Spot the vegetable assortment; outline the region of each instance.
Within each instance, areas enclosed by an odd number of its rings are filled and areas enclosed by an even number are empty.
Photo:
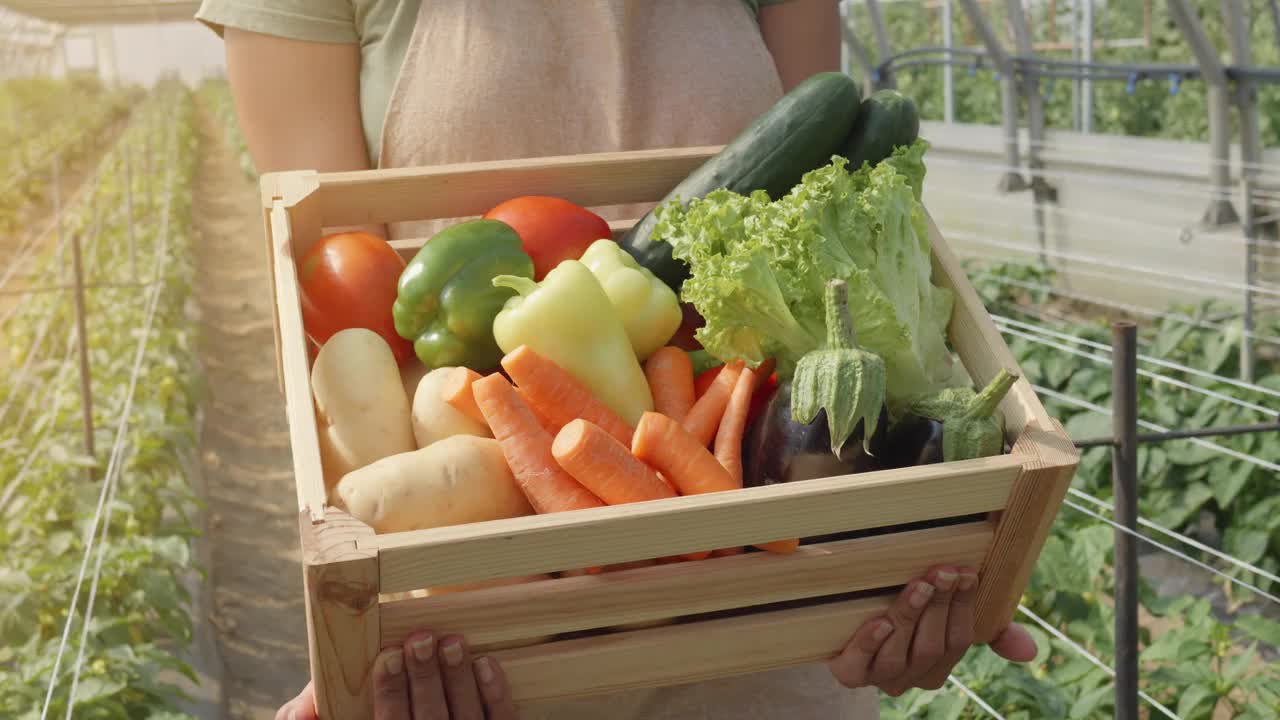
[[[847,75],[823,73],[801,84],[690,176],[617,242],[602,218],[563,199],[528,195],[505,201],[478,219],[460,221],[434,235],[406,264],[342,235],[322,240],[321,259],[353,246],[363,258],[352,278],[333,279],[348,265],[328,260],[320,277],[352,301],[315,303],[304,321],[319,350],[312,375],[330,500],[381,533],[631,503],[998,454],[1006,448],[998,405],[1017,378],[1007,371],[976,392],[946,345],[954,298],[934,281],[927,219],[921,200],[926,149],[912,101],[890,90],[866,98]],[[676,562],[735,554],[743,548],[711,548],[654,562]],[[758,545],[775,554],[794,552],[800,539]]]

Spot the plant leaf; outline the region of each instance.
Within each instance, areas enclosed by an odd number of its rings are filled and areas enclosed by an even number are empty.
[[[1234,626],[1248,634],[1248,635],[1274,647],[1280,648],[1280,622],[1255,615],[1239,615],[1234,622]]]
[[[1217,698],[1216,694],[1212,688],[1205,685],[1197,684],[1183,691],[1178,703],[1176,714],[1183,718],[1191,718],[1199,707],[1208,703],[1216,702]]]

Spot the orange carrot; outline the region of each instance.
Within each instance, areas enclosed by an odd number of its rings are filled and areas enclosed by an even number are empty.
[[[480,422],[485,422],[485,418],[476,403],[472,390],[472,384],[483,376],[470,368],[462,367],[450,368],[440,386],[440,390],[443,400],[460,412]]]
[[[579,418],[595,423],[626,446],[630,446],[633,428],[603,403],[596,399],[587,387],[570,373],[527,346],[522,345],[506,355],[502,360],[502,366],[516,383],[523,389],[534,407],[552,423],[561,427]]]
[[[738,360],[724,367],[703,396],[696,401],[682,422],[683,428],[699,442],[703,448],[708,447],[716,434],[735,385],[745,365],[744,361]]]
[[[740,489],[743,479],[742,443],[751,400],[755,387],[755,374],[752,369],[743,367],[733,388],[730,398],[720,422],[714,442],[714,454],[717,459],[733,478],[736,484]]]
[[[737,483],[702,443],[674,420],[655,412],[645,412],[636,430],[631,447],[633,455],[660,472],[684,495],[698,494],[736,489]]]
[[[711,557],[725,557],[743,554],[743,548],[739,547],[734,547],[732,548],[728,548],[712,551]]]
[[[743,475],[742,456],[743,435],[757,384],[756,377],[767,378],[765,374],[758,375],[751,368],[743,368],[734,386],[733,391],[716,435],[714,449],[716,458],[734,478],[737,487],[741,488]],[[759,544],[754,546],[767,551],[782,554],[788,554],[798,549],[799,539],[792,539]],[[771,366],[762,364],[761,368],[771,373]],[[716,551],[716,553],[737,554],[732,552]]]
[[[675,346],[666,346],[653,353],[645,363],[644,369],[655,407],[655,411],[663,414],[679,422],[684,420],[695,401],[693,368],[691,360],[686,352]]]
[[[595,424],[579,419],[567,424],[556,436],[552,446],[552,454],[561,467],[600,499],[611,505],[673,497],[677,496],[654,470],[631,454],[630,449]]]
[[[533,413],[502,375],[495,373],[473,382],[473,393],[477,403],[500,446],[517,482],[537,513],[546,513],[604,506],[603,502],[561,469],[552,455],[552,437],[538,422]]]
[[[523,400],[533,413],[543,428],[554,437],[560,431],[561,427],[551,421],[543,415],[533,403],[524,389],[516,386],[515,390],[518,396]]]
[[[799,546],[799,539],[790,539],[758,544],[754,547],[778,554],[790,554],[796,551]]]

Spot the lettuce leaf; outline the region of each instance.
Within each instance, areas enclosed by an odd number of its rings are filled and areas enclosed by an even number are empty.
[[[791,368],[803,353],[818,346],[825,334],[822,307],[810,308],[811,287],[817,272],[806,264],[812,260],[813,250],[802,246],[809,238],[775,225],[777,211],[763,190],[746,197],[726,190],[716,190],[684,207],[674,200],[658,209],[655,232],[673,247],[673,256],[695,268],[683,287],[681,299],[694,305],[707,323],[695,336],[707,351],[724,362],[742,358],[754,367],[772,355]]]
[[[741,358],[753,366],[771,356],[777,359],[780,377],[788,378],[802,355],[820,348],[825,338],[823,299],[825,282],[836,277],[847,282],[857,344],[881,356],[887,368],[887,399],[892,412],[910,397],[947,387],[955,376],[945,338],[954,302],[950,291],[933,284],[927,216],[920,200],[925,172],[923,157],[929,143],[921,139],[878,164],[850,173],[842,156],[808,174],[786,195],[772,202],[763,191],[744,196],[721,189],[682,205],[676,200],[659,207],[655,234],[673,246],[673,255],[690,265],[691,275],[683,287],[682,299],[693,304],[707,322],[696,335],[708,352],[726,362]]]

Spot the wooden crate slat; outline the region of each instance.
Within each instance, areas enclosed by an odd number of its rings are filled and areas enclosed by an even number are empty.
[[[401,642],[416,629],[429,628],[438,633],[462,633],[474,645],[487,645],[575,631],[609,627],[729,609],[903,585],[936,564],[978,568],[991,545],[993,526],[986,521],[801,547],[794,556],[784,557],[767,553],[754,553],[667,566],[646,567],[592,576],[570,577],[382,604],[382,644]]]
[[[975,611],[975,635],[977,642],[990,642],[1010,623],[1078,464],[1079,453],[1061,428],[1054,423],[1055,432],[1029,429],[1016,442],[1013,453],[1028,458],[1026,467],[1015,482],[1006,508],[1001,512],[995,538],[983,566],[983,576]]]
[[[339,510],[329,509],[322,523],[314,523],[305,510],[299,512],[310,663],[317,707],[322,718],[371,718],[373,691],[369,671],[380,648],[377,552],[357,546],[357,539],[373,531]]]
[[[307,510],[315,522],[323,518],[326,495],[321,464],[315,410],[309,378],[309,366],[306,351],[306,338],[302,322],[299,285],[290,242],[292,231],[288,215],[278,199],[270,213],[271,235],[274,245],[271,262],[276,296],[276,323],[278,328],[281,371],[284,380],[290,443],[299,509]]]
[[[805,607],[565,641],[489,653],[500,662],[517,703],[699,681],[826,660],[836,655],[861,624],[886,611],[891,598],[874,597]]]
[[[986,512],[1002,508],[1022,463],[1015,457],[1001,456],[951,464],[917,467],[639,503],[376,536],[363,541],[380,550],[382,592],[387,593],[620,563],[712,549]]]
[[[678,149],[596,154],[412,168],[319,174],[319,188],[315,196],[323,208],[321,222],[325,227],[480,215],[504,200],[523,195],[556,195],[586,207],[657,201],[720,148],[694,147]]]
[[[955,305],[948,331],[950,340],[975,383],[981,388],[995,377],[1002,368],[1021,374],[1020,368],[972,286],[958,260],[930,217],[928,223],[933,254],[935,282],[953,292]],[[1048,431],[1052,426],[1048,415],[1025,377],[1021,377],[1000,406],[1005,416],[1008,437],[1017,437],[1031,424]]]

